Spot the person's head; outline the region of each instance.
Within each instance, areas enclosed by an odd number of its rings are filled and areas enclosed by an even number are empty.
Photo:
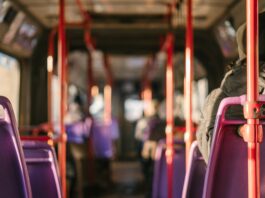
[[[265,12],[263,12],[259,14],[259,60],[261,61],[265,61]],[[237,41],[238,47],[239,59],[242,60],[246,58],[246,25],[245,23],[239,27],[237,31]]]

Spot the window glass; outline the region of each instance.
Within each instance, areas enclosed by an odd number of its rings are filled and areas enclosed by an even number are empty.
[[[220,24],[217,28],[216,33],[216,37],[219,44],[222,52],[225,57],[228,58],[232,58],[236,56],[237,54],[237,49],[236,36],[236,32],[235,30],[229,21],[224,21],[224,22]]]
[[[3,96],[7,97],[11,102],[17,119],[18,119],[19,109],[19,101],[20,81],[20,70],[18,61],[15,59],[2,53],[0,53],[0,95]]]

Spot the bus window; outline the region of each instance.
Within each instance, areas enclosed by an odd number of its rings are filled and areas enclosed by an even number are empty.
[[[236,32],[231,23],[227,20],[226,20],[217,27],[216,34],[217,40],[220,46],[221,50],[223,54],[226,58],[234,58],[237,54],[237,49],[236,36]]]
[[[20,70],[18,61],[15,59],[2,53],[0,53],[0,95],[4,96],[10,99],[11,102],[16,116],[16,118],[18,118],[19,110],[19,101],[20,81]]]
[[[37,42],[37,35],[39,31],[37,26],[32,23],[28,21],[24,21],[19,28],[13,44],[16,48],[25,50],[29,52],[31,52],[35,46]]]

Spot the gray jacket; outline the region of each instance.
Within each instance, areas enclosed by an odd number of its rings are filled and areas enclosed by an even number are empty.
[[[208,160],[213,132],[216,116],[220,102],[225,98],[228,97],[238,96],[242,95],[246,93],[246,67],[245,63],[241,63],[243,64],[238,64],[234,66],[231,70],[227,72],[222,82],[220,87],[212,91],[207,98],[202,112],[200,121],[196,135],[197,136],[198,144],[200,150],[207,163]],[[230,119],[235,118],[243,118],[242,108],[236,106],[231,108],[227,111],[227,115]],[[264,81],[265,73],[265,64],[261,63],[260,67],[259,88],[260,93],[262,93],[265,87],[265,79]]]

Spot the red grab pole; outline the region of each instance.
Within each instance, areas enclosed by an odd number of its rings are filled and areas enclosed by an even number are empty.
[[[88,75],[87,74],[88,78],[88,88],[87,92],[88,104],[89,106],[92,102],[92,90],[94,83],[93,71],[92,62],[92,56],[91,52],[88,52],[88,60],[87,67],[88,65],[87,69]]]
[[[166,49],[167,55],[166,76],[166,124],[167,122],[166,131],[166,156],[167,168],[168,190],[168,198],[172,198],[173,196],[173,159],[174,151],[173,146],[174,140],[173,140],[174,118],[173,112],[174,106],[173,102],[174,92],[174,87],[173,66],[173,56],[174,40],[174,36],[172,32],[169,32],[167,36],[167,41],[166,39],[167,44]]]
[[[65,28],[65,20],[64,16],[65,6],[65,2],[64,0],[60,0],[59,3],[59,18],[58,39],[58,65],[59,69],[60,85],[60,120],[60,124],[61,140],[59,144],[59,162],[61,177],[62,190],[63,198],[66,198],[67,194],[66,187],[66,142],[67,138],[65,130],[64,122],[64,118],[66,110],[66,106],[67,102],[66,97],[66,49]]]
[[[189,153],[192,142],[194,139],[193,127],[192,116],[192,91],[193,71],[193,50],[194,46],[193,41],[193,36],[192,15],[192,0],[187,0],[187,11],[186,32],[186,39],[185,60],[185,86],[184,91],[185,95],[186,117],[186,131],[185,135],[186,151],[186,166],[188,166],[189,157]]]
[[[57,31],[54,29],[52,29],[49,36],[48,50],[47,65],[47,99],[48,103],[47,107],[48,117],[48,123],[51,127],[52,125],[52,82],[53,68],[54,50],[54,38],[56,34]],[[48,132],[51,133],[51,131]]]
[[[258,0],[246,0],[247,24],[247,100],[244,106],[244,115],[247,120],[247,124],[244,126],[243,137],[248,145],[248,198],[260,198],[260,144],[262,141],[263,132],[259,120],[260,107],[258,103],[258,95],[259,97],[258,88],[258,75],[259,71],[258,58],[259,51],[258,50]]]
[[[104,88],[104,121],[107,125],[111,123],[112,117],[112,75],[109,63],[109,60],[108,55],[104,54],[104,65],[107,79],[107,83]]]

